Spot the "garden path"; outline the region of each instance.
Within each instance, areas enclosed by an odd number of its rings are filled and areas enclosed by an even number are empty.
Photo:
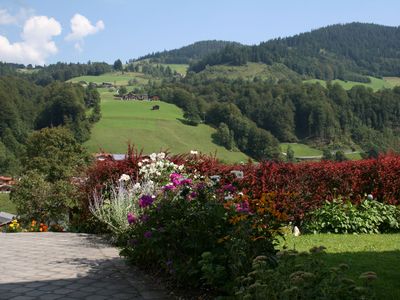
[[[68,233],[0,233],[0,299],[28,300],[33,299],[89,299],[168,299],[165,292],[155,283],[134,268],[127,265],[123,259],[119,257],[117,249],[111,246],[95,235]]]

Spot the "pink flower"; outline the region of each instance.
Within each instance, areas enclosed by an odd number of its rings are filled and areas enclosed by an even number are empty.
[[[239,212],[249,212],[250,210],[248,201],[244,201],[244,202],[236,204],[236,211]]]
[[[181,174],[177,173],[174,173],[170,174],[170,180],[173,181],[179,179],[183,177]]]
[[[130,213],[128,213],[127,216],[128,222],[129,224],[133,224],[137,223],[137,219],[138,220],[136,216],[134,214]]]

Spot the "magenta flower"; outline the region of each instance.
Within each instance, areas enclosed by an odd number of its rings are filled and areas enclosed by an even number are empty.
[[[165,191],[169,191],[175,189],[175,185],[171,184],[168,184],[162,187],[164,188],[161,188]]]
[[[128,222],[129,224],[133,224],[137,223],[138,219],[137,218],[134,214],[130,213],[128,213],[127,216]]]
[[[180,184],[185,185],[189,185],[193,182],[192,181],[191,179],[184,179],[180,181]]]
[[[152,232],[151,231],[147,231],[144,233],[144,237],[147,238],[151,238],[152,236]]]
[[[172,181],[182,178],[182,175],[178,173],[172,173],[170,176],[170,180]]]
[[[224,190],[230,192],[234,192],[236,191],[236,187],[231,184],[226,184],[228,185],[224,185],[223,188]]]
[[[244,201],[244,202],[236,204],[236,211],[239,212],[246,212],[246,213],[250,211],[249,203],[246,201]]]
[[[152,196],[150,195],[143,195],[139,200],[139,207],[144,208],[150,206],[153,202],[154,200]]]

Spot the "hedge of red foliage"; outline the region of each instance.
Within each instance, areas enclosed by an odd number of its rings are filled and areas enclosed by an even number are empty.
[[[300,222],[307,213],[322,205],[326,201],[338,196],[345,197],[356,203],[366,194],[371,194],[380,201],[391,204],[400,204],[400,156],[392,154],[382,156],[377,159],[372,159],[356,161],[336,162],[326,161],[319,162],[289,163],[263,162],[258,164],[250,163],[235,166],[222,164],[216,158],[202,155],[195,156],[187,154],[170,157],[172,161],[178,164],[184,164],[188,173],[196,170],[205,175],[220,175],[222,181],[232,183],[251,198],[267,200],[272,211],[276,211],[280,216],[285,215],[289,221]],[[94,163],[86,172],[87,179],[81,187],[86,200],[90,198],[94,190],[102,187],[107,183],[116,182],[121,174],[128,174],[133,178],[138,178],[138,163],[143,157],[142,152],[136,151],[133,147],[129,147],[127,158],[122,161],[115,161],[111,159]],[[245,178],[239,179],[232,174],[231,170],[242,170]],[[87,206],[87,201],[83,201],[84,206]]]

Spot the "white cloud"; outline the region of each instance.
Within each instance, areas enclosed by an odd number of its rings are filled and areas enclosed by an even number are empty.
[[[12,16],[6,9],[0,9],[0,25],[14,24],[17,23],[17,18],[16,16]]]
[[[21,7],[17,13],[13,15],[6,9],[0,8],[0,25],[22,25],[25,20],[34,15],[34,10],[30,8]]]
[[[53,18],[49,18],[46,16],[35,16],[30,18],[25,22],[21,36],[23,40],[20,42],[10,43],[6,37],[0,35],[0,60],[8,62],[22,63],[26,64],[30,63],[35,64],[44,64],[47,56],[56,54],[58,50],[52,38],[61,34],[61,24]]]
[[[74,46],[78,51],[82,51],[83,44],[83,40],[86,36],[94,34],[104,29],[105,27],[104,23],[101,19],[93,26],[90,21],[84,16],[79,14],[75,14],[70,21],[71,25],[71,32],[66,36],[65,40],[70,41],[76,41]]]

